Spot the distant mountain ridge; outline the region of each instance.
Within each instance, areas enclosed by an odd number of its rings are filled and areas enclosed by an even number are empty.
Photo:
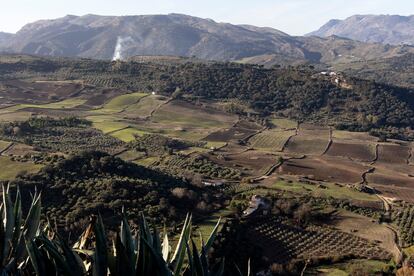
[[[13,34],[4,32],[0,32],[0,44],[5,42],[9,40],[13,37]]]
[[[394,45],[405,44],[414,45],[414,15],[410,16],[390,15],[355,15],[343,20],[339,20],[335,19],[330,21],[324,25],[318,30],[307,34],[307,36],[313,36],[326,37],[334,35],[364,42],[388,44]]]
[[[0,51],[50,56],[82,57],[102,59],[121,58],[127,58],[139,55],[148,56],[180,56],[222,61],[236,61],[249,62],[271,65],[275,64],[320,63],[332,63],[345,60],[356,61],[386,56],[389,57],[414,52],[414,47],[390,47],[378,44],[368,44],[341,38],[335,36],[321,39],[302,37],[294,37],[273,28],[259,27],[248,25],[235,25],[227,23],[218,23],[210,19],[206,19],[180,14],[123,16],[101,16],[92,14],[83,16],[68,15],[64,17],[51,20],[41,20],[26,25],[14,35],[8,36],[0,42]]]

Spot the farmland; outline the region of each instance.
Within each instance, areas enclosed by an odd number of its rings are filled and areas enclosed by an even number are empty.
[[[219,234],[225,237],[226,231],[236,229],[246,244],[246,254],[250,254],[254,268],[279,267],[299,262],[301,270],[306,259],[312,259],[311,268],[343,271],[365,259],[375,268],[398,257],[399,250],[396,246],[396,240],[402,241],[405,248],[414,245],[414,207],[413,148],[408,141],[375,137],[366,132],[355,132],[335,129],[335,124],[321,124],[318,114],[312,113],[312,123],[302,115],[288,118],[286,114],[295,114],[298,102],[287,112],[277,112],[272,109],[260,110],[261,100],[250,107],[245,99],[203,97],[206,86],[199,87],[195,90],[182,90],[172,82],[166,87],[147,83],[143,86],[130,88],[137,83],[131,78],[128,85],[119,85],[124,79],[121,73],[102,74],[94,72],[86,76],[72,75],[70,80],[63,80],[51,75],[45,81],[21,80],[0,80],[0,91],[5,97],[0,99],[0,165],[2,169],[0,180],[10,180],[14,186],[23,183],[26,190],[41,185],[49,201],[45,208],[50,216],[59,215],[58,224],[62,231],[69,229],[77,232],[90,214],[100,211],[106,221],[112,220],[125,203],[135,213],[142,209],[161,230],[164,224],[174,237],[180,230],[179,222],[188,210],[193,211],[195,222],[194,237],[200,231],[204,240],[219,216],[226,216]],[[269,200],[270,208],[267,212],[245,219],[243,213],[253,195],[259,195]],[[228,237],[217,241],[217,255],[233,239]],[[257,260],[252,252],[256,245],[261,257],[264,264]],[[286,103],[271,103],[275,109],[286,107]],[[333,264],[324,268],[318,262]],[[112,79],[112,74],[118,74],[118,80]],[[60,205],[61,197],[68,201]],[[388,207],[384,202],[384,198],[390,202]],[[89,149],[100,152],[86,153]]]

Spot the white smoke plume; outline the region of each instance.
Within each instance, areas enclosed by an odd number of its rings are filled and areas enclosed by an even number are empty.
[[[112,60],[114,61],[123,59],[123,51],[126,45],[133,42],[133,40],[130,36],[126,37],[124,37],[118,36],[117,41],[115,48],[114,53]]]

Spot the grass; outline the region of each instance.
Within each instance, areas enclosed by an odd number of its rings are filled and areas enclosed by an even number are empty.
[[[132,161],[143,157],[143,153],[137,152],[132,150],[128,150],[116,156],[124,160],[128,161]]]
[[[134,104],[129,106],[125,109],[124,113],[131,115],[143,117],[150,116],[152,111],[162,104],[166,102],[167,99],[163,97],[152,95],[151,95],[144,98],[137,103]]]
[[[409,246],[411,247],[404,248],[403,250],[406,255],[412,257],[410,256],[414,256],[414,246]]]
[[[103,108],[98,109],[94,110],[96,112],[109,113],[109,114],[121,112],[131,105],[135,104],[142,98],[148,95],[149,94],[143,93],[138,92],[136,93],[127,94],[119,96],[118,96],[114,98],[104,105]]]
[[[129,126],[127,123],[120,121],[119,120],[116,116],[108,115],[99,115],[97,116],[90,116],[86,117],[86,119],[92,122],[92,126],[97,129],[101,130],[104,133],[112,132],[125,128]]]
[[[11,142],[0,140],[0,151],[1,151],[8,147],[11,143]]]
[[[0,112],[0,122],[4,122],[19,121],[25,121],[29,119],[31,117],[32,113],[30,112],[16,111],[18,112],[5,113],[1,114]]]
[[[0,157],[0,168],[1,166],[0,175],[0,180],[13,180],[19,173],[24,171],[30,173],[35,173],[39,171],[42,167],[42,165],[38,165],[30,162],[22,162],[12,161],[9,157],[1,156]]]
[[[206,218],[197,223],[198,222],[194,222],[195,228],[193,231],[193,237],[196,244],[201,249],[200,244],[201,246],[201,241],[200,236],[205,241],[203,242],[207,241],[212,231],[216,225],[219,219],[222,218],[221,221],[220,225],[222,225],[224,221],[223,218],[231,214],[232,212],[227,208],[225,208],[211,214]],[[219,230],[220,232],[220,227]]]
[[[271,123],[277,127],[275,128],[288,129],[293,129],[297,127],[297,122],[286,118],[273,118],[275,119],[271,119]]]
[[[225,142],[210,142],[210,141],[206,143],[205,147],[209,149],[213,148],[217,148],[215,149],[223,147],[228,144]]]
[[[142,166],[146,166],[146,167],[151,165],[158,160],[158,157],[150,157],[146,158],[133,161],[135,163]]]
[[[122,141],[126,142],[130,142],[135,140],[135,135],[142,135],[147,133],[148,132],[131,127],[127,127],[129,128],[119,130],[114,132],[111,132],[110,135]]]
[[[70,98],[62,101],[45,104],[19,104],[5,108],[4,108],[0,110],[0,114],[15,112],[25,108],[33,108],[54,109],[66,109],[73,108],[80,105],[84,104],[86,101],[85,99],[77,98]]]
[[[269,187],[274,188],[281,190],[288,191],[296,193],[312,193],[313,196],[320,197],[331,197],[341,199],[349,199],[365,201],[378,201],[378,198],[376,196],[354,190],[350,188],[346,187],[338,186],[334,184],[330,183],[326,183],[322,184],[327,188],[320,188],[316,185],[311,184],[299,183],[298,182],[288,183],[284,181],[279,181]]]

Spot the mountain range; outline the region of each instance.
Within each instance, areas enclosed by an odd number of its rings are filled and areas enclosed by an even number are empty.
[[[257,63],[270,66],[274,64],[323,63],[327,64],[341,62],[360,61],[382,57],[392,57],[414,52],[414,47],[403,45],[392,46],[375,43],[357,41],[335,35],[324,37],[303,37],[291,36],[276,29],[246,25],[235,25],[227,23],[219,23],[209,19],[205,19],[179,14],[170,14],[166,15],[109,16],[89,15],[79,16],[69,15],[58,19],[37,21],[26,25],[15,34],[0,33],[0,51],[52,56],[82,57],[104,59],[132,57],[138,55],[146,56],[161,55],[196,57],[202,59],[225,61],[239,61],[249,63]]]
[[[319,30],[309,33],[308,36],[313,36],[326,37],[334,35],[364,42],[396,45],[405,44],[414,45],[414,15],[410,16],[390,15],[355,15],[343,20],[331,20],[320,28]]]

